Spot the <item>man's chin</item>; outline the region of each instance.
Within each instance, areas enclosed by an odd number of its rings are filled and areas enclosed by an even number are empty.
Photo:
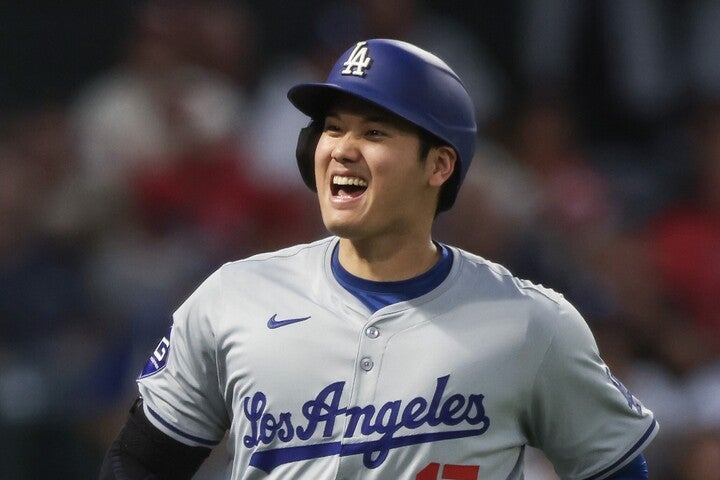
[[[333,209],[328,209],[322,213],[322,219],[326,229],[334,235],[342,237],[351,237],[357,235],[362,228],[362,223],[355,214],[353,215],[346,211],[337,211]]]
[[[356,225],[350,225],[346,223],[341,224],[335,223],[327,223],[326,221],[325,225],[326,229],[333,235],[343,238],[350,239],[358,238],[362,236],[361,229]]]

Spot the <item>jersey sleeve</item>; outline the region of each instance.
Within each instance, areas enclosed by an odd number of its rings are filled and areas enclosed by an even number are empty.
[[[563,479],[603,479],[630,461],[650,442],[657,432],[658,426],[651,411],[644,407],[613,375],[601,358],[594,338],[588,326],[576,309],[565,300],[560,300],[559,311],[539,323],[551,329],[548,345],[537,372],[531,395],[531,406],[527,417],[530,428],[530,444],[542,450]]]
[[[187,445],[212,447],[220,442],[229,422],[224,400],[221,393],[213,325],[222,313],[223,303],[220,277],[221,272],[217,271],[208,278],[180,307],[174,314],[170,333],[160,343],[138,379],[138,387],[144,402],[144,412],[153,425],[171,437]]]

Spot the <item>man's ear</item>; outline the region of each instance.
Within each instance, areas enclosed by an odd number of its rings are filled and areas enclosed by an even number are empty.
[[[435,187],[440,187],[451,177],[456,166],[457,158],[457,154],[455,150],[448,145],[442,145],[431,149],[427,157],[426,167],[429,177],[429,185]]]

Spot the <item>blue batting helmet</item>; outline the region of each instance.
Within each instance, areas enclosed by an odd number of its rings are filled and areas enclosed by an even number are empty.
[[[312,190],[316,189],[314,177],[314,153],[319,135],[319,124],[336,95],[342,93],[360,98],[390,111],[442,140],[454,148],[458,154],[459,171],[442,190],[437,211],[447,210],[452,206],[472,160],[476,141],[476,123],[473,103],[461,80],[448,65],[436,56],[416,46],[402,41],[385,39],[372,39],[359,42],[344,53],[336,63],[324,83],[308,83],[297,85],[289,90],[288,97],[297,108],[315,121],[310,127],[303,129],[298,139],[297,160],[304,181]]]

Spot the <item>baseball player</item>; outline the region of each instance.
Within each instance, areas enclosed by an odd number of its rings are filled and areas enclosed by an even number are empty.
[[[641,452],[659,430],[652,414],[615,378],[600,357],[591,332],[579,313],[558,293],[517,278],[500,265],[432,239],[431,227],[437,213],[451,208],[473,157],[476,131],[472,102],[460,79],[441,59],[412,45],[395,40],[373,39],[357,43],[341,56],[324,83],[301,84],[288,91],[290,101],[313,120],[299,136],[296,160],[305,183],[317,193],[324,223],[333,236],[311,243],[228,263],[207,278],[175,313],[171,330],[161,342],[138,378],[140,394],[121,433],[107,453],[101,479],[179,479],[191,477],[211,450],[226,436],[231,458],[227,476],[234,480],[268,479],[357,480],[522,480],[525,446],[540,447],[563,479],[645,479],[648,472]]]

